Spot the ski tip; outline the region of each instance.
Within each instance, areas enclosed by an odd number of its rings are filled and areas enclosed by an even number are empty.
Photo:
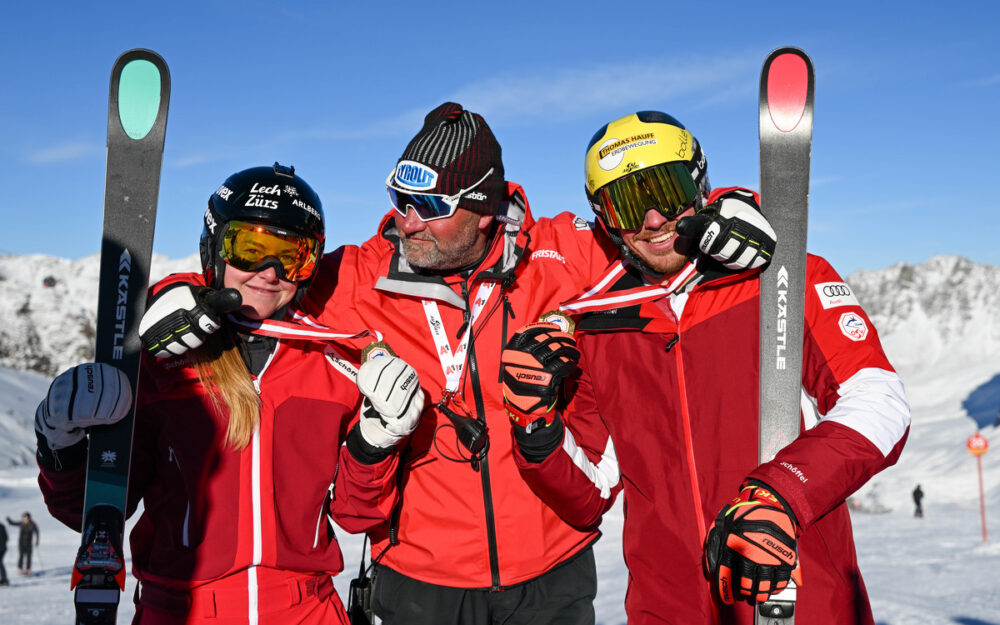
[[[775,129],[786,133],[794,131],[812,107],[814,78],[811,60],[805,52],[800,49],[792,47],[784,47],[771,52],[764,64],[761,77],[761,91],[760,95],[763,119],[765,105],[768,116]]]
[[[110,120],[118,119],[120,130],[133,140],[142,140],[156,128],[160,128],[157,136],[162,136],[165,125],[170,91],[169,69],[160,54],[147,49],[138,48],[127,51],[120,55],[113,66],[109,102],[109,129],[116,127]]]
[[[113,83],[119,77],[123,69],[131,64],[138,63],[140,67],[143,63],[151,64],[155,69],[164,92],[168,93],[170,81],[169,69],[163,57],[154,51],[143,48],[135,48],[123,52],[116,60],[112,69],[112,77]]]
[[[114,67],[122,67],[132,61],[137,60],[146,60],[161,68],[166,68],[167,66],[162,56],[152,50],[144,48],[133,48],[122,53],[116,60]]]

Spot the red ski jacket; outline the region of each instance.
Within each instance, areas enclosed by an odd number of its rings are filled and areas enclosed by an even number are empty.
[[[336,519],[347,531],[360,532],[386,519],[377,506],[391,497],[397,454],[369,467],[344,457],[338,472],[338,454],[361,404],[355,381],[356,363],[348,361],[332,343],[279,339],[268,363],[255,379],[261,402],[260,425],[247,448],[235,450],[225,444],[228,415],[217,409],[185,357],[157,360],[142,356],[129,484],[128,512],[131,516],[141,499],[144,508],[130,536],[134,575],[142,582],[184,593],[239,573],[247,578],[245,596],[257,596],[254,580],[275,578],[264,569],[331,576],[343,569],[343,559],[334,534],[330,510],[331,498],[345,514]],[[41,463],[40,484],[50,513],[73,529],[81,527],[84,467],[64,467],[61,471]],[[201,274],[175,274],[157,286],[179,281],[203,285]],[[262,614],[269,609],[260,595]]]
[[[595,528],[621,489],[625,492],[624,550],[630,581],[626,601],[629,623],[752,624],[752,608],[745,604],[720,607],[718,622],[701,566],[704,537],[718,513],[748,476],[768,484],[786,499],[801,527],[798,545],[804,583],[798,590],[797,621],[805,623],[873,623],[858,565],[845,498],[877,472],[896,462],[908,432],[909,412],[900,381],[883,353],[875,329],[849,288],[822,257],[808,257],[803,368],[804,427],[801,436],[781,450],[773,461],[758,466],[759,270],[728,276],[703,275],[696,285],[666,296],[621,264],[602,288],[566,306],[584,314],[577,329],[582,373],[564,417],[567,427],[561,448],[536,465],[517,454],[518,466],[532,488],[568,521],[582,528]]]
[[[429,405],[406,451],[397,544],[386,551],[381,563],[413,579],[450,587],[499,589],[535,578],[582,550],[599,536],[593,529],[577,530],[562,520],[526,486],[514,463],[507,416],[503,406],[499,364],[501,350],[512,333],[573,295],[606,268],[613,251],[601,246],[587,222],[566,212],[552,219],[532,219],[522,188],[508,183],[508,217],[483,261],[467,275],[440,276],[413,272],[397,249],[398,239],[390,212],[384,219],[378,234],[360,247],[348,246],[324,258],[321,270],[307,295],[306,308],[322,322],[337,320],[340,327],[364,326],[377,329],[396,353],[416,368]],[[470,454],[457,440],[456,431],[437,405],[451,382],[472,415],[488,427],[489,448],[476,470],[467,460]],[[387,525],[372,532],[372,555],[379,555],[390,543]],[[474,338],[465,348],[463,340],[470,325]]]

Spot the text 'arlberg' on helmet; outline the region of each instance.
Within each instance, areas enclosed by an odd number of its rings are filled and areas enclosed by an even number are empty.
[[[592,207],[599,217],[604,217],[599,203],[595,202],[597,192],[617,180],[654,166],[673,162],[682,163],[690,173],[696,187],[703,198],[710,190],[706,159],[697,140],[685,126],[668,114],[656,111],[641,111],[623,117],[609,123],[597,131],[588,145],[585,158],[586,191]]]
[[[204,225],[200,242],[200,258],[207,285],[217,289],[222,287],[225,264],[221,252],[223,240],[230,223],[236,221],[262,225],[275,232],[315,239],[318,243],[318,255],[322,255],[325,232],[323,209],[318,195],[295,171],[294,167],[285,167],[276,162],[273,166],[252,167],[233,174],[210,196],[204,215]],[[315,272],[315,267],[310,275],[298,280],[299,294],[303,293]]]

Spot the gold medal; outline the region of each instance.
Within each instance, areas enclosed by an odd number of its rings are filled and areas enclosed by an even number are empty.
[[[567,314],[557,310],[553,310],[545,313],[539,317],[539,322],[552,323],[558,326],[564,332],[571,334],[575,331],[575,324],[571,317]]]
[[[388,344],[382,341],[374,341],[363,348],[361,356],[362,363],[368,361],[380,356],[395,356],[395,354]]]

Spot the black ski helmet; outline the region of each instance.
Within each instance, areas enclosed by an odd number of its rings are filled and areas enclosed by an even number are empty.
[[[232,220],[260,223],[316,239],[319,243],[319,253],[321,257],[325,238],[324,218],[320,199],[315,192],[295,171],[294,167],[287,167],[275,162],[273,166],[254,167],[231,174],[210,197],[204,215],[204,223],[200,241],[200,253],[202,269],[208,286],[215,289],[222,288],[225,264],[219,252],[228,223]],[[315,274],[315,269],[313,274],[298,283],[298,297],[302,294]]]

